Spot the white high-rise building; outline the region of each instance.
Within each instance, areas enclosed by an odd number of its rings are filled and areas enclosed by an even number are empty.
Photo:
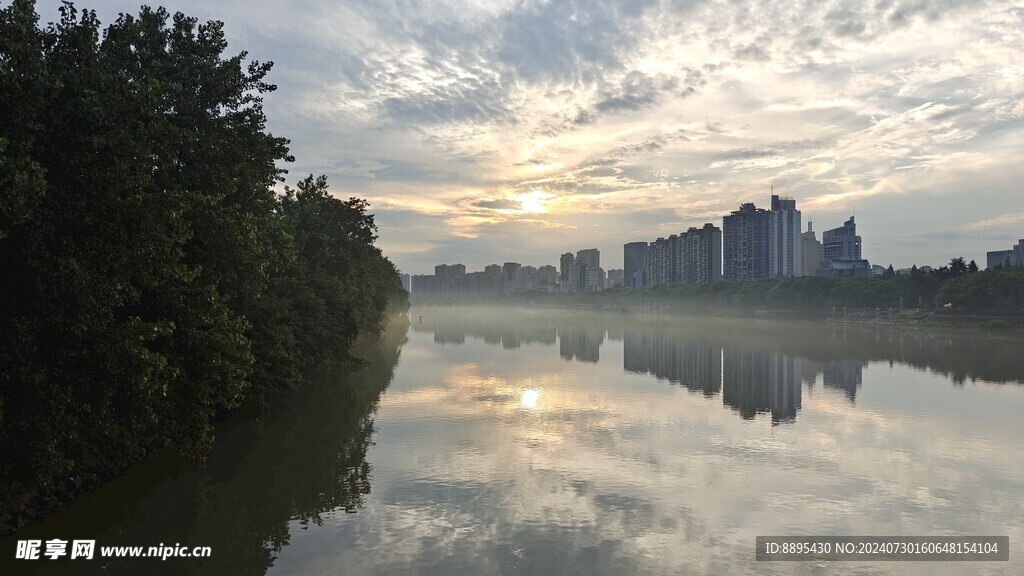
[[[796,209],[795,199],[789,198],[782,198],[773,194],[771,198],[771,210],[769,220],[769,246],[768,250],[769,260],[769,277],[788,277],[801,276],[803,272],[803,267],[801,227],[801,212]]]

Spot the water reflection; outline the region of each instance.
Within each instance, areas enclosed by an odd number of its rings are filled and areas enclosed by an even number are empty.
[[[805,370],[805,381],[811,384],[816,382],[818,374],[822,374],[822,380],[824,388],[830,388],[842,391],[853,405],[856,400],[856,396],[863,379],[863,370],[868,362],[856,360],[842,360],[819,363],[809,360],[804,362]]]
[[[80,572],[307,575],[360,574],[890,574],[964,574],[964,564],[944,563],[757,564],[751,547],[757,534],[1006,534],[1012,543],[1024,540],[1024,461],[1019,455],[1024,395],[1020,342],[850,326],[826,326],[747,319],[720,320],[541,310],[424,309],[411,311],[416,323],[391,332],[366,370],[340,377],[348,385],[305,388],[276,410],[223,427],[211,462],[198,468],[155,457],[104,491],[19,538],[88,537],[110,544],[194,543],[213,546],[216,556],[208,562],[93,563]],[[1024,558],[1014,552],[1009,563],[972,563],[971,574],[1024,574]]]
[[[558,332],[559,347],[561,357],[566,360],[574,360],[596,363],[600,360],[600,347],[604,343],[605,331],[602,327],[576,324],[568,324],[559,327]]]
[[[523,391],[521,398],[521,404],[523,408],[532,409],[530,410],[537,408],[537,404],[540,397],[540,391],[531,389]]]
[[[889,329],[868,325],[831,325],[743,319],[718,320],[577,312],[470,310],[454,314],[426,310],[425,321],[412,329],[433,334],[434,342],[464,344],[467,337],[481,338],[484,342],[515,350],[521,344],[558,345],[560,358],[597,364],[604,341],[622,342],[623,371],[630,373],[648,374],[710,397],[721,394],[723,403],[748,420],[761,413],[770,414],[772,424],[792,422],[801,408],[802,388],[812,389],[820,381],[824,389],[838,391],[854,405],[863,381],[863,371],[869,362],[882,360],[922,368],[948,377],[956,385],[980,380],[993,383],[1020,382],[1024,369],[1024,357],[1017,353],[1016,342],[995,340],[990,337],[955,338],[947,334]]]
[[[658,378],[682,385],[694,391],[701,391],[708,397],[721,391],[722,377],[722,347],[703,340],[686,341],[669,337],[664,334],[651,334],[635,330],[625,330],[623,342],[624,357],[623,369],[628,372],[652,374]]]
[[[737,411],[743,418],[750,419],[758,413],[770,412],[773,423],[793,421],[801,405],[801,359],[776,353],[765,353],[736,348],[726,348],[723,357],[722,394],[724,403]]]
[[[368,363],[353,373],[351,365],[327,374],[285,396],[267,412],[248,410],[219,428],[213,452],[205,465],[188,464],[168,453],[154,455],[130,470],[127,474],[61,512],[3,542],[0,574],[11,574],[265,574],[283,548],[289,544],[297,529],[323,524],[325,518],[356,511],[370,492],[371,465],[365,460],[374,427],[373,418],[380,395],[390,381],[409,323],[403,318],[393,323],[379,340],[364,342],[355,353]],[[156,546],[160,545],[211,546],[214,556],[204,559],[119,559],[14,561],[15,539],[95,539],[98,546]]]
[[[401,372],[385,403],[378,446],[371,456],[377,471],[369,520],[334,525],[351,544],[335,553],[319,552],[327,539],[313,536],[304,548],[285,550],[280,574],[306,573],[305,554],[321,554],[313,574],[341,564],[366,573],[583,574],[687,573],[706,574],[890,574],[893,564],[764,565],[753,562],[751,546],[756,534],[887,534],[1002,533],[1024,538],[1024,461],[1013,455],[1024,399],[1019,383],[1024,372],[1017,342],[851,326],[830,326],[738,319],[724,321],[542,310],[425,310],[409,344],[423,355],[417,373]],[[899,574],[960,574],[963,565],[900,564]],[[1017,573],[1019,563],[970,567],[973,574]],[[359,552],[372,543],[385,544],[383,559],[370,560]],[[465,338],[459,346],[430,346],[439,334]]]

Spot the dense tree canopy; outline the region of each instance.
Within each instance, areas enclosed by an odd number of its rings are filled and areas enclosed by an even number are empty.
[[[365,201],[333,199],[324,178],[308,178],[282,196],[274,192],[283,175],[278,163],[290,160],[286,140],[267,133],[261,95],[275,88],[265,81],[272,64],[246,61],[246,53],[227,57],[222,25],[144,7],[138,16],[123,15],[102,32],[94,12],[63,5],[59,22],[41,28],[31,0],[17,0],[0,11],[0,271],[0,496],[2,500],[27,491],[44,491],[59,477],[118,468],[154,447],[172,444],[197,454],[210,441],[210,419],[245,400],[300,381],[306,368],[341,358],[358,333],[379,328],[390,300],[403,296],[395,269],[373,244],[376,230]]]

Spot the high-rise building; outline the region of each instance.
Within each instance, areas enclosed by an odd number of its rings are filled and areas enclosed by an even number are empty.
[[[678,236],[672,235],[668,238],[660,238],[648,245],[645,267],[645,286],[667,285],[674,282],[676,269],[678,261]]]
[[[853,215],[840,227],[825,231],[822,238],[823,259],[836,261],[849,260],[862,260],[862,238],[856,234],[856,227]]]
[[[571,253],[568,252],[561,255],[560,260],[560,273],[559,280],[564,283],[570,282],[570,269],[575,260],[575,256]]]
[[[711,223],[707,223],[701,228],[691,227],[677,238],[675,251],[676,263],[670,283],[707,283],[720,280],[722,276],[721,264],[722,260],[722,231]]]
[[[1024,266],[1024,239],[1020,239],[1018,243],[1009,250],[993,251],[987,252],[986,265],[986,269],[993,269],[998,266],[1004,268],[1016,268]]]
[[[986,269],[990,270],[998,268],[1009,268],[1013,266],[1014,255],[1014,251],[1012,250],[987,251],[986,256]]]
[[[448,280],[456,278],[465,274],[466,272],[466,267],[462,264],[458,264],[448,265],[442,264],[435,266],[435,276],[442,279]]]
[[[409,274],[404,274],[404,273],[400,275],[402,288],[408,292],[411,292],[411,278]]]
[[[682,234],[661,238],[647,245],[643,278],[646,286],[712,282],[722,278],[722,231],[708,222],[701,228],[692,227]]]
[[[432,275],[412,275],[410,279],[411,290],[409,291],[416,297],[422,296],[426,297],[435,296],[441,293],[436,276]]]
[[[756,208],[753,203],[743,203],[738,210],[723,218],[723,238],[722,245],[723,259],[722,272],[724,278],[732,280],[745,280],[765,278],[769,277],[769,233],[771,214],[768,210]]]
[[[1013,253],[1012,264],[1018,267],[1024,267],[1024,239],[1021,239],[1012,249]]]
[[[481,293],[495,295],[503,293],[503,282],[502,267],[496,264],[486,265],[484,271],[480,276],[478,280],[480,287]]]
[[[804,276],[814,276],[821,267],[822,253],[822,245],[817,239],[812,227],[812,222],[808,221],[807,231],[801,235],[802,253],[802,272]]]
[[[466,271],[464,264],[458,264],[448,265],[443,264],[435,266],[434,270],[435,282],[434,289],[439,294],[449,294],[460,289],[463,277]]]
[[[611,269],[607,271],[606,288],[620,287],[624,286],[624,269]]]
[[[558,272],[554,266],[550,265],[545,265],[537,268],[536,276],[537,288],[542,289],[551,286],[556,286],[558,279]]]
[[[644,285],[644,272],[646,264],[647,242],[632,242],[624,245],[624,285],[629,288],[642,288]]]
[[[577,260],[589,268],[594,269],[600,267],[600,255],[599,250],[595,248],[579,250],[576,255]]]
[[[771,210],[769,222],[769,245],[768,249],[769,261],[769,277],[790,277],[802,275],[803,271],[801,228],[801,212],[797,210],[795,200],[791,198],[781,198],[777,195],[771,195]]]
[[[503,293],[510,294],[518,290],[521,282],[521,264],[513,262],[505,262],[502,267]]]
[[[602,267],[593,267],[581,265],[581,270],[582,290],[590,292],[595,291],[600,291],[604,289],[605,279],[605,273]]]
[[[516,289],[524,291],[533,290],[537,289],[536,274],[537,269],[533,266],[525,265],[520,268],[520,278]]]
[[[856,226],[852,215],[843,226],[823,232],[822,246],[823,258],[817,275],[833,277],[870,277],[870,265],[867,260],[862,259],[862,238],[856,234]]]

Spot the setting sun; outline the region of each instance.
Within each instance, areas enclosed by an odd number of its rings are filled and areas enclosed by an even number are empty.
[[[521,212],[538,214],[547,212],[547,208],[545,202],[553,197],[551,194],[547,194],[536,190],[512,197],[521,203]]]

